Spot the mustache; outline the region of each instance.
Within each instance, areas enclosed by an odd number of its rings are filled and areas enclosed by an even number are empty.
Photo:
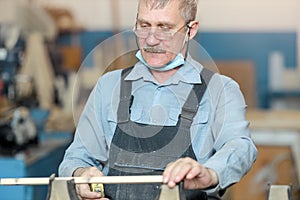
[[[150,53],[166,53],[167,51],[165,49],[158,47],[143,47],[143,50]]]

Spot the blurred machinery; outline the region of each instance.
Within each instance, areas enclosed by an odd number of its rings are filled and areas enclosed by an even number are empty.
[[[6,99],[11,103],[7,104],[1,101],[0,124],[0,154],[11,155],[23,149],[30,144],[37,144],[38,140],[36,128],[34,123],[30,116],[29,109],[31,107],[36,106],[37,102],[33,91],[33,87],[30,78],[24,76],[18,75],[18,71],[20,70],[25,49],[25,44],[22,38],[18,27],[10,24],[2,24],[0,27],[0,95],[2,100]],[[28,93],[27,91],[28,96],[20,96],[17,86],[19,83],[30,85]]]
[[[10,24],[0,24],[0,96],[6,95],[9,99],[13,100],[15,99],[14,84],[16,78],[15,76],[21,65],[22,57],[23,53],[25,49],[25,44],[23,40],[20,35],[20,31],[17,26]]]
[[[51,125],[50,130],[67,130],[73,130],[73,126],[71,103],[72,88],[69,83],[67,71],[64,67],[63,55],[60,48],[55,44],[58,34],[70,31],[70,27],[74,27],[73,20],[65,20],[72,18],[71,14],[65,10],[46,8],[31,2],[26,2],[14,5],[16,15],[14,21],[6,24],[0,22],[0,141],[0,153],[13,154],[20,150],[25,149],[28,145],[37,143],[38,133],[43,132],[43,128],[46,123],[47,118]],[[31,126],[34,121],[35,129]],[[80,30],[79,26],[76,30]],[[51,117],[49,114],[51,109]]]
[[[0,117],[0,154],[11,155],[25,149],[32,144],[38,144],[38,140],[37,125],[31,115],[31,110],[41,109],[46,110],[50,108],[54,100],[54,86],[52,66],[47,44],[47,42],[52,41],[56,35],[56,29],[51,19],[43,9],[32,5],[18,5],[18,16],[15,24],[0,24]]]
[[[19,151],[26,149],[29,145],[38,145],[38,136],[36,127],[34,122],[30,116],[29,110],[24,107],[19,107],[2,114],[0,122],[0,153],[6,155],[13,155]]]

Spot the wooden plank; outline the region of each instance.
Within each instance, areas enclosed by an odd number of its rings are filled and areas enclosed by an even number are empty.
[[[268,200],[289,200],[291,199],[290,192],[290,186],[288,185],[271,185],[270,188],[268,196]]]
[[[264,110],[248,109],[247,113],[247,119],[249,120],[251,129],[262,130],[260,129],[275,130],[293,130],[300,131],[300,111],[292,110]]]
[[[255,65],[253,61],[247,60],[234,60],[230,61],[222,60],[217,60],[215,63],[221,75],[222,74],[230,77],[238,83],[243,94],[245,98],[246,103],[248,106],[248,108],[256,108],[257,106],[257,98],[256,83],[257,81],[255,69]]]
[[[76,184],[96,183],[111,184],[125,184],[125,183],[129,184],[150,183],[162,183],[163,178],[159,175],[156,175],[152,176],[112,176],[94,177],[90,178],[80,177],[58,177],[54,179],[64,181],[71,180],[73,179]],[[38,178],[4,178],[0,179],[0,185],[48,185],[50,181],[50,178],[36,177]]]
[[[159,200],[180,200],[180,194],[179,187],[177,184],[174,188],[170,188],[166,185],[162,185],[161,188],[161,190]]]

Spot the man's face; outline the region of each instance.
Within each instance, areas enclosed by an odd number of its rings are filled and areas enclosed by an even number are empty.
[[[186,32],[185,21],[181,16],[179,10],[179,1],[171,1],[165,8],[153,9],[146,6],[145,2],[141,0],[139,7],[136,27],[146,30],[150,32],[146,38],[138,37],[139,46],[143,57],[148,64],[153,67],[163,67],[174,59],[179,52],[181,52],[185,37],[186,37]],[[161,33],[164,34],[165,32],[170,33],[174,33],[174,35],[165,39],[164,37],[160,37]]]

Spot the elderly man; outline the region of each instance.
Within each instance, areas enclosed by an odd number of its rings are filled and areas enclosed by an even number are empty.
[[[163,175],[163,182],[171,188],[183,180],[187,199],[219,199],[225,189],[238,181],[248,172],[256,158],[257,152],[254,144],[249,135],[248,123],[245,118],[245,102],[237,83],[231,79],[208,70],[190,56],[188,52],[188,42],[197,34],[198,24],[196,20],[197,6],[197,0],[140,0],[134,30],[139,48],[136,57],[140,60],[134,66],[123,70],[117,70],[107,73],[101,77],[92,92],[79,121],[73,142],[67,150],[59,169],[60,176],[80,176],[84,177],[136,175]],[[155,199],[159,191],[159,184],[128,184],[105,185],[105,198],[101,198],[98,193],[90,191],[89,185],[82,184],[77,186],[78,196],[82,199],[115,199],[120,200]]]

